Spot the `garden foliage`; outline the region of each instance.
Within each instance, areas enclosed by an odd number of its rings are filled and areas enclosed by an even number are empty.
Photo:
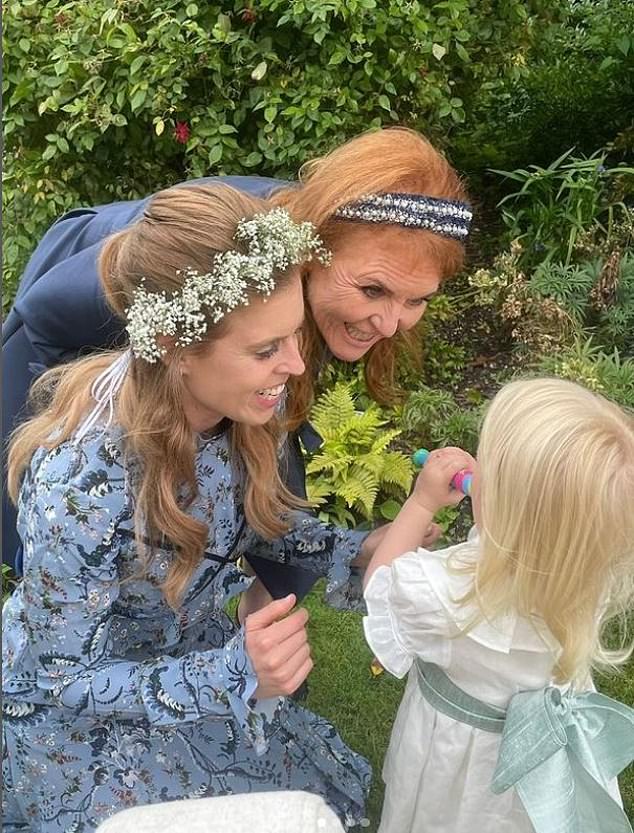
[[[376,404],[372,403],[364,410],[358,410],[349,384],[340,382],[320,397],[311,414],[311,421],[323,439],[323,445],[309,460],[306,467],[307,474],[308,498],[318,504],[322,516],[345,526],[355,526],[362,520],[373,520],[376,500],[380,493],[405,498],[412,482],[413,466],[408,456],[398,451],[390,450],[391,445],[401,432],[387,426],[387,417]]]
[[[563,0],[385,0],[321,0],[256,0],[225,3],[141,0],[8,0],[4,36],[4,75],[6,180],[3,199],[11,214],[5,245],[6,281],[14,286],[27,257],[46,227],[67,208],[144,195],[185,178],[222,173],[294,176],[304,161],[375,125],[406,123],[446,142],[467,118],[480,97],[525,74],[526,59],[567,5]]]
[[[569,346],[586,330],[593,335],[598,345],[610,352],[616,348],[628,354],[634,353],[634,259],[631,252],[634,235],[634,167],[624,165],[608,166],[605,152],[597,152],[588,158],[571,156],[570,150],[545,168],[535,165],[523,169],[497,172],[519,187],[500,202],[511,242],[509,249],[498,256],[491,267],[477,270],[470,277],[470,284],[476,290],[475,303],[492,310],[517,344],[534,353]]]
[[[468,109],[467,122],[453,143],[453,156],[460,168],[478,173],[489,167],[517,168],[532,163],[545,167],[572,146],[578,154],[591,155],[597,148],[609,146],[621,159],[631,155],[634,148],[634,5],[630,0],[572,0],[567,5],[567,12],[561,24],[543,28],[538,48],[516,56],[524,71],[515,77],[506,76],[500,85],[481,90],[477,100]]]

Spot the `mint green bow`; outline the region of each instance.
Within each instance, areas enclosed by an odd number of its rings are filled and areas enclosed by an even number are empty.
[[[499,756],[492,784],[493,792],[500,793],[514,786],[537,833],[632,833],[632,827],[623,810],[606,790],[606,785],[634,760],[634,709],[597,693],[563,693],[553,686],[542,689],[517,693],[511,700],[505,720]]]

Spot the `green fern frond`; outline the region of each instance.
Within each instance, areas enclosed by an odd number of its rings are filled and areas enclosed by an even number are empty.
[[[308,500],[320,506],[325,504],[327,498],[331,496],[333,492],[332,485],[326,481],[321,479],[310,479],[306,483]]]
[[[357,522],[360,518],[372,519],[376,501],[381,489],[394,493],[397,498],[409,489],[412,477],[412,465],[404,455],[386,450],[401,431],[386,427],[387,421],[386,415],[377,404],[372,403],[364,410],[357,410],[350,384],[338,383],[335,387],[320,397],[311,414],[311,420],[325,441],[319,451],[307,462],[308,492],[310,499],[321,504],[321,513],[346,525]]]
[[[356,465],[366,469],[371,472],[378,482],[381,478],[384,466],[383,457],[380,453],[368,452],[364,454],[359,454],[355,460]]]
[[[379,489],[379,481],[368,469],[354,464],[350,472],[349,482],[354,482],[357,486],[357,493],[355,505],[362,510],[366,518],[370,519],[372,514]]]
[[[347,470],[354,460],[354,456],[349,454],[333,453],[331,449],[326,448],[311,459],[306,465],[306,473],[310,474],[329,471],[336,475],[340,475]]]
[[[329,391],[320,396],[311,413],[311,421],[317,430],[324,438],[332,431],[338,429],[341,423],[353,418],[355,414],[355,406],[351,391],[351,384],[339,383]]]
[[[394,439],[402,433],[399,429],[392,429],[385,431],[373,441],[371,448],[371,453],[380,453],[387,449]]]
[[[384,464],[381,476],[381,480],[385,482],[398,485],[407,493],[411,486],[414,472],[411,460],[405,455],[399,452],[389,452],[384,455],[383,460]]]

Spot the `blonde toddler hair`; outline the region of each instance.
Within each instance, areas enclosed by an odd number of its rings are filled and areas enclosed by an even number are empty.
[[[554,677],[559,683],[586,678],[591,668],[611,666],[626,661],[634,646],[609,651],[602,641],[603,625],[615,615],[625,617],[634,599],[634,418],[611,402],[575,383],[558,379],[535,379],[513,382],[502,388],[492,401],[483,424],[478,451],[480,555],[475,571],[473,589],[463,602],[475,601],[483,615],[491,619],[513,611],[527,617],[539,617],[562,646]]]

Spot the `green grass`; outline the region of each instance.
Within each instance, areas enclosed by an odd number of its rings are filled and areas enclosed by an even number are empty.
[[[404,689],[404,681],[396,680],[386,673],[374,678],[370,670],[372,655],[364,640],[360,615],[332,610],[323,603],[323,582],[303,602],[310,612],[309,635],[315,667],[309,678],[309,691],[307,707],[330,720],[336,727],[348,745],[369,759],[374,769],[374,778],[368,806],[369,827],[363,829],[369,833],[375,833],[379,823],[383,794],[381,768],[395,715]],[[596,677],[597,686],[604,693],[629,705],[634,704],[634,661],[630,661],[618,675]],[[622,775],[620,781],[625,808],[629,818],[634,818],[634,767],[630,766]]]

